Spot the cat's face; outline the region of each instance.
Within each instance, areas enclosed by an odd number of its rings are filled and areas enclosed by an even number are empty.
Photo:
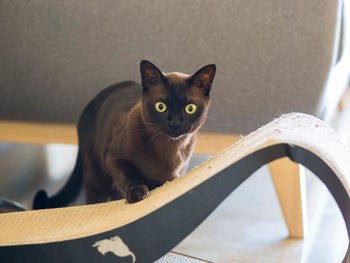
[[[187,75],[180,73],[172,73],[164,74],[154,65],[150,62],[146,61],[141,61],[141,74],[143,90],[142,97],[142,114],[146,125],[153,130],[159,131],[173,138],[178,138],[184,135],[196,131],[204,123],[210,102],[209,96],[216,69],[215,65],[208,65],[202,68],[192,75]]]

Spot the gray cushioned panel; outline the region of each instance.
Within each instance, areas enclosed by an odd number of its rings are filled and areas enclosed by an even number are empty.
[[[207,63],[217,63],[217,73],[212,94],[213,102],[206,126],[209,131],[247,133],[283,112],[296,111],[314,113],[326,81],[332,62],[337,24],[338,0],[270,0],[266,1],[256,0],[197,1],[174,0],[143,1],[131,0],[127,1],[103,0],[95,1],[67,0],[57,1],[33,0],[29,1],[13,0],[1,0],[0,8],[0,119],[8,119],[51,122],[75,122],[84,106],[98,91],[113,83],[130,79],[139,81],[139,63],[142,58],[150,59],[165,72],[178,71],[191,73]]]

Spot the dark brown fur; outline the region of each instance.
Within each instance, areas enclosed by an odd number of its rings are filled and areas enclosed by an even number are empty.
[[[125,82],[109,87],[96,96],[88,105],[81,115],[78,126],[79,142],[79,152],[77,164],[75,170],[79,170],[78,164],[81,163],[84,187],[85,187],[87,203],[96,203],[125,197],[129,203],[137,202],[147,197],[150,190],[176,178],[184,173],[189,159],[193,151],[198,131],[205,120],[210,102],[209,94],[215,73],[215,65],[207,65],[191,76],[179,73],[163,74],[158,68],[148,61],[141,61],[141,70],[142,86],[132,82]],[[154,104],[159,101],[164,102],[168,107],[167,111],[162,113],[156,111]],[[190,103],[197,104],[197,111],[190,115],[185,112],[185,106]],[[46,206],[55,207],[60,205],[47,203]],[[43,201],[38,198],[38,209]]]

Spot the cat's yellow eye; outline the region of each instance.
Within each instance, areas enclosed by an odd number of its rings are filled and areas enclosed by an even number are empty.
[[[198,107],[194,104],[188,104],[185,108],[186,113],[189,114],[194,114],[196,112],[197,108]]]
[[[155,109],[159,112],[165,112],[167,108],[166,104],[162,102],[156,102],[155,105]]]

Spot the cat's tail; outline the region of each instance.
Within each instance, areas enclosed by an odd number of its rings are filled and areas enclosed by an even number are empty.
[[[79,194],[82,184],[82,180],[83,176],[81,158],[80,150],[79,150],[76,163],[73,171],[70,177],[62,189],[59,190],[59,192],[51,197],[48,197],[45,190],[41,190],[36,193],[33,203],[33,209],[42,209],[62,207],[66,206],[70,203],[76,199]]]

